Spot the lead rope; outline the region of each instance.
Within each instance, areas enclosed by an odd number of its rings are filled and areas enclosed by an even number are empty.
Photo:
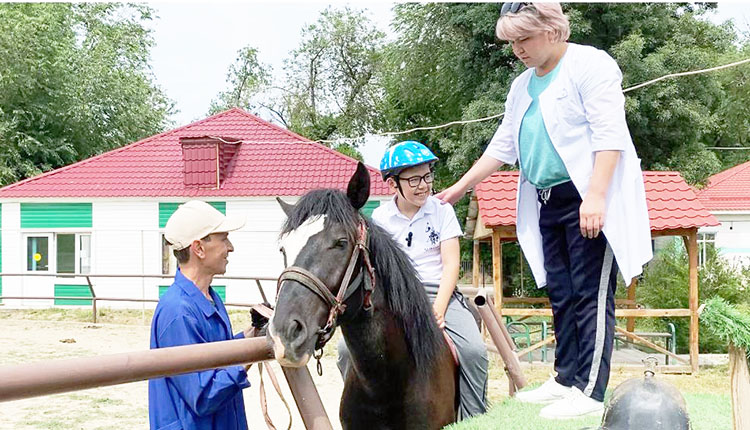
[[[280,386],[273,370],[268,362],[263,362],[258,366],[260,379],[259,386],[259,397],[261,409],[267,426],[270,430],[277,430],[273,424],[267,408],[267,397],[265,391],[263,377],[263,367],[265,367],[277,394],[286,408],[289,418],[289,424],[286,430],[290,430],[292,425],[292,414],[288,403],[282,393]],[[269,319],[272,314],[272,310],[263,304],[258,305],[253,305],[252,309]],[[249,337],[257,337],[258,329],[253,327]],[[245,366],[245,370],[248,372],[253,363]]]
[[[258,365],[260,380],[259,387],[261,408],[263,412],[264,419],[269,430],[276,430],[276,428],[273,424],[270,415],[268,414],[267,403],[263,378],[263,368],[265,367],[271,380],[271,382],[285,407],[289,417],[289,422],[287,430],[290,430],[292,426],[292,419],[293,419],[290,407],[282,394],[280,386],[270,365],[268,362],[263,362],[262,366]]]

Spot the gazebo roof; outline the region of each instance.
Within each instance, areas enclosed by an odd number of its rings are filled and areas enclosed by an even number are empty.
[[[684,180],[678,172],[662,171],[645,171],[643,175],[652,233],[681,229],[686,229],[718,225],[716,218],[701,204],[692,188]],[[495,173],[476,186],[470,209],[467,219],[467,236],[478,238],[474,231],[478,218],[481,222],[479,238],[486,237],[486,230],[498,227],[515,227],[516,213],[516,195],[519,171],[504,171]]]

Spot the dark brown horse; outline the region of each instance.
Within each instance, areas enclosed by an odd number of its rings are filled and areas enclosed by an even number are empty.
[[[340,326],[351,356],[351,365],[346,377],[340,408],[341,423],[344,429],[438,429],[456,420],[456,369],[450,352],[434,319],[428,299],[408,258],[386,232],[362,217],[358,212],[369,197],[369,173],[360,162],[346,193],[331,189],[310,191],[294,207],[281,203],[288,217],[281,233],[282,245],[291,266],[280,277],[276,307],[269,329],[269,336],[273,339],[276,358],[283,366],[303,367],[328,340],[336,326]]]

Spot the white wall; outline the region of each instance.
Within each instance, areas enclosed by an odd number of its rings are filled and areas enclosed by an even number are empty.
[[[92,249],[93,258],[92,265],[92,274],[129,274],[138,275],[147,274],[152,275],[161,273],[161,237],[158,225],[158,201],[153,201],[94,201],[92,207],[93,212]],[[170,281],[151,278],[93,278],[93,282],[97,296],[104,297],[116,297],[158,299],[158,285],[168,285]],[[100,306],[141,308],[142,304],[123,302],[103,302]]]
[[[159,201],[132,201],[120,200],[94,200],[92,206],[92,274],[108,274],[161,275],[161,237],[163,230],[159,228]],[[241,214],[247,218],[244,228],[229,234],[235,249],[230,255],[226,276],[277,278],[283,268],[283,260],[278,248],[278,234],[286,217],[274,198],[251,198],[244,200],[226,200],[226,214]],[[20,226],[20,203],[2,203],[2,270],[6,273],[21,273],[25,271],[24,238]],[[97,297],[107,297],[158,299],[158,286],[172,284],[171,276],[167,278],[91,278]],[[3,280],[3,295],[50,296],[54,295],[54,284],[86,284],[85,278],[56,278],[8,277]],[[226,285],[226,301],[230,303],[260,303],[262,298],[255,281],[217,278],[212,285]],[[53,301],[13,301],[5,300],[3,307],[47,307],[53,305]],[[143,304],[135,302],[100,302],[99,307],[140,308],[153,308],[155,304]],[[276,281],[261,281],[267,298],[273,303],[276,290]],[[296,198],[285,198],[288,203],[296,203]],[[76,232],[85,232],[89,229],[75,229]]]
[[[713,213],[722,225],[714,227],[707,231],[716,231],[716,247],[720,252],[724,256],[729,260],[744,264],[750,264],[750,213],[727,213],[718,212]]]
[[[2,273],[22,273],[24,269],[24,250],[20,227],[20,203],[2,203]],[[3,286],[2,295],[7,296],[25,296],[33,294],[41,296],[52,296],[52,290],[43,288],[34,288],[34,284],[38,282],[39,278],[35,279],[16,277],[3,277]],[[3,300],[3,306],[8,307],[17,307],[25,304],[33,306],[48,306],[52,303],[42,303],[35,301]]]
[[[277,238],[281,227],[286,218],[278,203],[273,199],[258,199],[246,201],[227,201],[227,214],[243,214],[246,218],[246,223],[243,228],[230,234],[230,238],[236,250],[230,255],[227,276],[268,277],[276,278],[283,269],[283,259],[279,251]],[[262,300],[255,281],[226,280],[227,290],[227,302],[248,303],[258,303]],[[261,282],[266,296],[271,302],[275,299],[276,283],[272,281]],[[221,281],[217,280],[216,285]]]

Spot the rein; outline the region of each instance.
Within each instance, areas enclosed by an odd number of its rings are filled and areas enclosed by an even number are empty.
[[[367,247],[367,226],[361,218],[358,228],[358,236],[346,270],[338,289],[338,294],[334,296],[324,282],[308,270],[297,266],[289,266],[280,275],[277,282],[277,299],[283,282],[288,280],[295,281],[317,295],[329,308],[329,314],[325,326],[317,330],[318,337],[313,355],[318,362],[317,367],[318,374],[322,374],[322,368],[320,361],[322,354],[322,349],[332,336],[335,330],[337,320],[346,310],[346,301],[361,285],[364,290],[363,306],[365,310],[371,309],[370,297],[375,283],[375,272],[370,260],[369,251]],[[360,254],[363,259],[363,266],[354,280],[358,282],[352,282],[352,276],[359,260]],[[366,270],[369,277],[369,282],[363,279],[364,270]]]

